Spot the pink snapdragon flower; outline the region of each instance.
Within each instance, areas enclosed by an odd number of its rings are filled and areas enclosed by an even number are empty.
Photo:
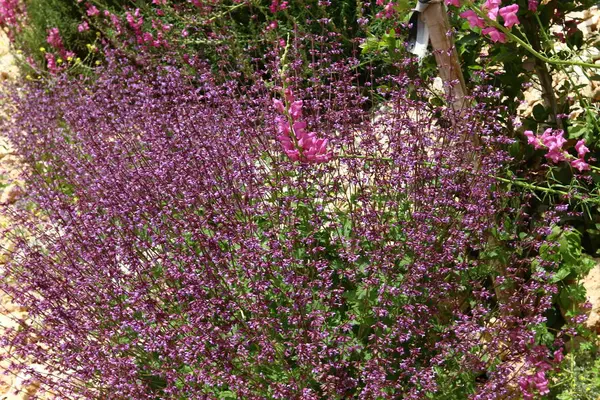
[[[460,17],[467,19],[468,22],[472,29],[473,28],[477,27],[480,28],[484,28],[485,26],[485,20],[477,15],[473,10],[466,10],[460,14]]]
[[[387,3],[382,11],[376,14],[377,19],[378,18],[386,18],[388,19],[393,17],[396,11],[395,9],[395,5],[396,4],[391,1]]]
[[[499,9],[499,13],[504,20],[504,24],[506,28],[510,28],[515,25],[520,23],[517,17],[516,13],[518,12],[519,8],[518,4],[512,4],[514,5],[507,6]]]
[[[562,161],[568,161],[572,167],[582,172],[591,168],[585,160],[585,155],[590,151],[585,145],[585,140],[579,140],[574,147],[578,154],[578,158],[575,158],[564,150],[563,147],[568,141],[563,137],[565,131],[559,130],[555,132],[550,128],[547,128],[541,136],[537,136],[531,131],[525,131],[524,134],[527,137],[528,143],[536,149],[546,148],[548,150],[545,156],[546,158],[554,163],[558,163]]]
[[[565,152],[557,148],[554,148],[549,150],[545,156],[546,158],[550,160],[554,163],[558,163],[566,160],[566,156]]]
[[[571,161],[571,166],[576,169],[582,172],[586,170],[590,170],[590,166],[585,160],[585,154],[589,153],[589,149],[585,145],[585,140],[580,140],[576,143],[575,148],[578,154],[578,158]]]
[[[524,132],[524,134],[527,138],[528,142],[528,144],[533,145],[536,150],[543,148],[543,145],[541,141],[532,131],[528,130]]]
[[[273,99],[273,105],[276,111],[282,114],[285,113],[285,107],[282,101],[277,99]]]
[[[488,35],[493,42],[497,42],[504,43],[507,41],[506,35],[502,32],[493,27],[487,27],[482,30],[482,34]]]
[[[45,53],[45,57],[47,62],[47,68],[50,73],[54,75],[55,74],[59,71],[54,54],[49,53]]]
[[[99,9],[95,6],[88,3],[87,6],[87,15],[91,17],[96,16],[98,16],[100,13]]]
[[[293,161],[299,161],[309,163],[319,163],[329,161],[331,157],[331,153],[327,151],[327,146],[328,140],[317,138],[315,132],[307,132],[307,123],[301,120],[302,116],[303,103],[302,100],[295,100],[295,97],[291,90],[287,89],[284,94],[286,102],[289,106],[286,111],[286,105],[283,101],[276,99],[273,100],[273,105],[275,110],[282,115],[277,116],[275,120],[279,140],[287,156]]]
[[[57,49],[61,49],[64,47],[62,39],[59,32],[59,29],[55,27],[56,28],[50,28],[48,31],[48,35],[46,39],[49,44],[54,48]]]
[[[292,118],[295,121],[299,120],[302,116],[302,111],[303,103],[300,99],[299,101],[294,101],[290,106],[289,111]]]
[[[46,39],[50,46],[56,50],[60,56],[60,57],[65,58],[69,57],[73,55],[73,53],[65,49],[63,41],[58,28],[50,28],[48,31],[48,35]]]
[[[90,29],[89,25],[87,21],[83,21],[82,23],[78,25],[78,32],[82,33],[83,32],[88,31]]]
[[[578,154],[579,158],[583,158],[585,155],[585,154],[589,153],[589,149],[585,146],[585,140],[580,140],[576,143],[575,148]]]
[[[564,132],[561,130],[555,133],[549,128],[544,132],[540,138],[544,146],[548,148],[548,152],[545,157],[555,163],[558,163],[567,159],[567,153],[562,149],[567,140],[563,136]]]
[[[571,163],[570,163],[572,167],[582,172],[586,170],[590,170],[590,167],[588,163],[582,158],[578,158],[576,159],[571,161]]]
[[[280,0],[272,0],[272,2],[269,8],[272,13],[276,13],[276,12],[284,10],[288,8],[288,1],[284,1],[280,3]]]
[[[460,0],[446,0],[446,4],[449,5],[455,6],[456,7],[460,7]]]
[[[551,128],[547,128],[544,132],[540,138],[543,144],[550,150],[562,150],[563,145],[568,141],[563,137],[564,131],[560,130],[554,134]]]
[[[496,20],[499,10],[499,8],[501,4],[501,0],[486,0],[482,7],[482,10],[487,11],[487,14],[490,19],[495,20]]]

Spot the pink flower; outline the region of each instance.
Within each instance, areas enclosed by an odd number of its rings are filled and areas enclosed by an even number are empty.
[[[82,23],[78,25],[78,32],[84,32],[90,30],[89,25],[87,21],[83,21]]]
[[[467,19],[468,22],[471,27],[471,28],[480,27],[478,28],[483,28],[485,27],[485,23],[484,19],[480,17],[472,10],[467,10],[460,14],[460,17]]]
[[[486,1],[482,7],[482,10],[486,10],[488,13],[488,17],[493,20],[496,20],[499,11],[499,7],[501,4],[501,0],[486,0]]]
[[[302,121],[297,121],[293,123],[293,129],[297,136],[298,135],[303,135],[305,131],[307,125],[306,122]]]
[[[390,1],[390,2],[387,3],[382,11],[376,14],[377,19],[378,18],[392,18],[396,12],[394,3]]]
[[[504,20],[505,27],[510,28],[514,25],[520,23],[517,17],[516,13],[518,12],[519,8],[518,4],[514,4],[509,6],[498,9],[500,14]]]
[[[307,122],[301,121],[303,104],[302,100],[294,100],[293,92],[289,89],[286,89],[284,94],[287,102],[291,102],[288,111],[293,122],[290,128],[290,122],[285,116],[277,116],[275,121],[278,134],[277,138],[280,142],[286,155],[293,161],[309,162],[316,163],[328,161],[331,157],[331,153],[328,153],[326,148],[328,141],[325,139],[318,139],[315,132],[306,132]],[[285,105],[281,100],[273,99],[274,108],[281,114],[285,113]]]
[[[544,144],[545,146],[546,144],[546,143],[552,136],[552,130],[553,129],[549,128],[544,131],[545,132],[541,135],[541,139]]]
[[[550,160],[554,163],[558,163],[567,159],[566,157],[566,153],[560,149],[558,148],[554,148],[549,150],[545,157]]]
[[[275,120],[278,133],[281,135],[289,135],[290,131],[290,126],[288,121],[285,117],[279,116],[275,118]]]
[[[578,153],[579,158],[583,158],[587,152],[588,153],[589,153],[589,149],[585,146],[585,140],[580,140],[576,143],[575,148]]]
[[[64,46],[58,28],[52,28],[48,30],[47,42],[56,49],[62,49]]]
[[[285,108],[283,103],[282,101],[277,99],[273,99],[273,105],[276,111],[283,114],[285,112]]]
[[[284,94],[285,100],[289,103],[290,103],[294,102],[295,98],[295,97],[291,89],[290,88],[286,88],[288,89],[285,89]]]
[[[536,387],[541,395],[544,395],[549,393],[548,385],[548,381],[543,370],[541,370],[536,373],[534,377],[534,380]]]
[[[460,0],[446,0],[446,4],[455,6],[456,7],[460,7]]]
[[[272,2],[269,8],[272,13],[276,13],[277,11],[284,10],[288,8],[288,2],[286,1],[284,1],[280,3],[279,0],[272,0]]]
[[[537,138],[533,132],[529,130],[528,130],[524,132],[524,134],[527,138],[528,142],[528,144],[533,145],[536,150],[542,148],[542,143],[539,138]]]
[[[492,27],[487,27],[482,30],[482,34],[484,34],[489,35],[490,39],[494,42],[506,43],[506,38],[505,34],[497,30],[496,28]]]
[[[552,129],[548,128],[541,137],[542,142],[550,151],[557,150],[557,151],[562,150],[563,145],[565,144],[567,140],[563,138],[564,131],[560,130],[556,134],[552,134]]]
[[[294,101],[290,106],[289,111],[292,118],[292,119],[296,120],[302,117],[302,109],[303,103],[300,99],[299,101]]]
[[[537,11],[538,6],[539,2],[538,0],[528,0],[528,10],[531,11]]]
[[[55,56],[53,54],[49,53],[45,53],[45,59],[46,57],[48,71],[52,74],[56,74],[58,72],[58,68],[56,62]]]
[[[142,36],[144,42],[151,42],[155,39],[154,38],[152,34],[153,33],[145,32]]]
[[[560,348],[553,353],[554,361],[554,362],[559,363],[564,359],[563,350],[564,349]]]
[[[88,3],[87,15],[91,17],[96,16],[100,14],[100,12],[97,7],[93,6],[95,5],[89,5]]]
[[[577,169],[581,172],[583,172],[585,170],[589,170],[590,168],[589,164],[584,161],[583,159],[579,158],[571,161],[571,166],[576,169]]]

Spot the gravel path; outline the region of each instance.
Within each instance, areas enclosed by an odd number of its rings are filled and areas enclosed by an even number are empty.
[[[0,388],[0,400],[25,400],[35,398],[50,398],[46,396],[36,396],[39,386],[38,382],[27,382],[27,375],[21,374],[15,375],[6,371],[12,360],[10,348],[0,348]],[[13,181],[18,178],[21,168],[21,164],[18,157],[14,152],[6,138],[2,137],[2,132],[0,132],[0,205],[14,204],[24,193],[23,189]],[[8,328],[17,328],[20,322],[27,320],[27,311],[11,301],[10,297],[0,291],[0,336],[4,337]],[[18,69],[13,55],[10,51],[10,43],[4,32],[0,31],[0,81],[14,78],[18,76]],[[6,261],[11,249],[10,244],[5,237],[0,237],[0,269]],[[0,207],[0,229],[10,228],[12,223]],[[30,364],[34,369],[36,364]]]

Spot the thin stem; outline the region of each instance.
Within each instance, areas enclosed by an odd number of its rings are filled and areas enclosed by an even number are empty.
[[[535,185],[527,182],[505,178],[493,175],[487,175],[487,176],[500,182],[511,184],[527,189],[546,193],[565,196],[584,202],[590,202],[600,204],[600,198],[589,198],[569,192],[547,187]],[[378,157],[372,157],[356,155],[342,155],[337,158],[346,159],[362,159],[375,161],[392,162],[392,158]],[[426,162],[423,164],[430,166],[434,166],[438,164],[431,162]],[[600,172],[600,168],[592,166],[589,166],[593,169]],[[444,169],[446,166],[442,166]]]

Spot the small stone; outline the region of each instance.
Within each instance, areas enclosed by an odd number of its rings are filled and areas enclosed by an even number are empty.
[[[0,330],[5,329],[19,329],[24,322],[26,318],[27,314],[26,312],[17,312],[5,315],[0,315]]]
[[[11,144],[6,138],[0,137],[0,158],[2,158],[5,156],[9,155],[14,154],[14,149]]]
[[[5,187],[0,196],[0,204],[12,204],[16,202],[20,198],[24,195],[24,190],[19,186],[14,184],[10,184],[6,187]]]
[[[586,294],[592,306],[588,319],[585,324],[589,329],[600,333],[600,264],[597,264],[581,282],[586,290]]]
[[[596,87],[593,92],[592,97],[593,101],[597,102],[600,101],[600,87]]]
[[[22,306],[12,301],[12,299],[7,294],[0,299],[0,312],[8,312],[6,313],[21,312],[26,311],[26,309]]]
[[[0,264],[5,264],[10,258],[15,247],[14,242],[7,239],[4,239],[0,240]]]

